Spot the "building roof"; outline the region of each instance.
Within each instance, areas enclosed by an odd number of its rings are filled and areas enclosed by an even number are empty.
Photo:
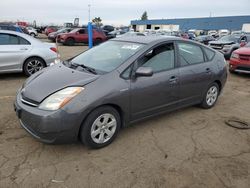
[[[209,30],[218,30],[223,29],[236,30],[240,30],[242,29],[242,25],[246,23],[250,23],[250,15],[245,15],[247,16],[234,16],[218,17],[214,17],[194,18],[190,18],[170,19],[163,19],[143,20],[133,20],[131,21],[131,25],[179,25],[181,30],[185,31],[186,30],[192,29]]]

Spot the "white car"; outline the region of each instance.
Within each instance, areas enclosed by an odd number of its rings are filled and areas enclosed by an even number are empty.
[[[29,33],[29,35],[33,36],[31,37],[36,37],[38,35],[37,30],[32,27],[26,27],[26,28]]]
[[[19,72],[23,72],[28,76],[48,66],[57,59],[57,50],[54,44],[48,43],[44,43],[39,40],[32,37],[26,34],[17,32],[4,30],[0,30],[0,73]]]

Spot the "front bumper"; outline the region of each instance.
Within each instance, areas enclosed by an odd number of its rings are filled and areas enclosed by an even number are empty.
[[[229,66],[229,70],[235,72],[242,73],[246,73],[250,74],[250,62],[248,61],[243,61],[236,59],[231,58],[230,61]]]
[[[29,133],[35,138],[42,142],[47,143],[70,143],[76,141],[78,138],[78,134],[82,119],[79,119],[79,114],[74,114],[68,113],[64,110],[50,111],[41,110],[36,107],[33,107],[23,103],[21,100],[20,94],[18,94],[16,100],[14,104],[14,108],[19,119],[21,126]]]

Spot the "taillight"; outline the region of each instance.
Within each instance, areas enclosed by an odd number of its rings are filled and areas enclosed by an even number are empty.
[[[57,53],[57,48],[53,47],[51,47],[50,50],[55,51],[53,52]]]

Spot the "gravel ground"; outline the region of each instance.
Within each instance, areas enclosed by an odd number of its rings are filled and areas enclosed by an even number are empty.
[[[250,188],[250,130],[241,130],[226,126],[224,122],[230,118],[236,118],[250,123],[249,107],[250,103],[250,76],[230,74],[224,90],[215,107],[209,110],[204,110],[197,107],[191,107],[156,117],[152,119],[135,124],[122,130],[116,140],[108,147],[97,150],[89,150],[79,142],[67,145],[48,145],[41,143],[34,139],[20,127],[18,120],[13,109],[13,103],[16,91],[27,78],[21,74],[6,74],[0,76],[0,187],[6,188],[11,187],[63,187],[102,187],[135,187],[152,188],[156,187],[195,188],[207,187]],[[87,46],[65,47],[60,45],[59,50],[64,60],[87,49]]]

